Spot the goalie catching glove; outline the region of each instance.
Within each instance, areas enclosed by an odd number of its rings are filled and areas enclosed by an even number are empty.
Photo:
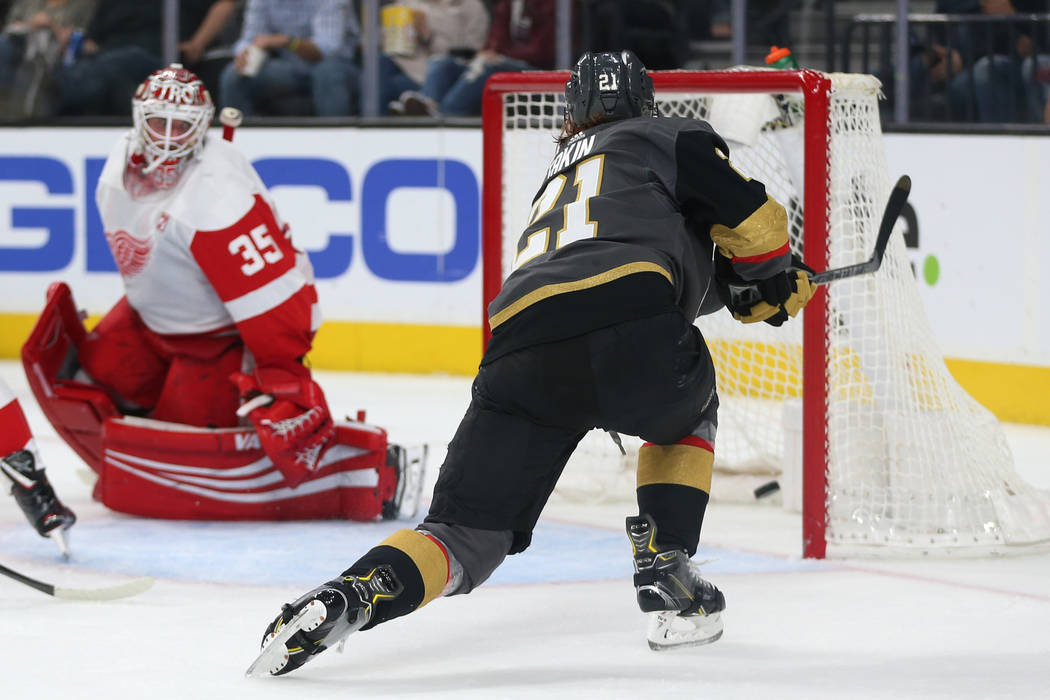
[[[321,455],[334,436],[334,425],[323,393],[319,385],[308,376],[299,376],[287,370],[259,367],[252,376],[239,372],[231,374],[231,379],[237,386],[244,402],[237,414],[250,418],[260,440],[260,446],[284,477],[289,487],[295,487],[317,470]]]
[[[716,279],[723,300],[736,319],[744,323],[764,322],[779,327],[790,317],[795,317],[814,295],[818,287],[810,281],[809,275],[814,272],[796,256],[792,256],[792,267],[764,279],[746,281],[736,273],[730,260],[720,253],[716,253]]]

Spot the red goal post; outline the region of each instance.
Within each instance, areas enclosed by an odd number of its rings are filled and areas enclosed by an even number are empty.
[[[750,382],[740,399],[748,428],[777,422],[783,404],[801,399],[801,497],[803,556],[823,559],[830,541],[843,553],[922,554],[964,550],[1001,553],[1015,545],[1050,540],[1050,515],[1021,533],[1009,532],[1018,512],[1027,512],[1044,497],[1020,485],[997,423],[952,381],[928,328],[900,236],[894,237],[881,275],[838,282],[822,289],[804,310],[800,335],[797,321],[779,336],[742,337],[733,323],[723,344],[720,328],[698,321],[715,358],[720,395],[732,393],[735,381]],[[735,166],[759,180],[788,207],[792,225],[792,246],[814,270],[860,262],[869,256],[889,188],[878,118],[879,82],[871,77],[803,71],[736,70],[651,72],[662,112],[707,119],[729,143]],[[490,338],[485,309],[500,288],[528,208],[554,150],[553,136],[561,124],[566,71],[495,74],[486,85],[482,105],[484,155],[482,209],[483,291],[482,320],[485,342]],[[736,451],[732,430],[720,428],[715,456]],[[1024,491],[1024,504],[984,495],[1006,482],[1009,495]],[[798,334],[797,352],[782,341],[784,332]],[[959,459],[964,478],[956,488],[951,470]],[[927,439],[946,446],[929,454],[921,443]],[[786,437],[782,434],[772,439],[783,454]],[[893,319],[894,308],[904,309],[905,323]],[[724,404],[719,418],[738,410]]]

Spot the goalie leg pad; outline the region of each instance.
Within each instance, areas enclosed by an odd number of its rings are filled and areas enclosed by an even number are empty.
[[[239,422],[236,412],[240,402],[238,391],[228,379],[228,375],[241,369],[245,346],[238,340],[216,339],[225,349],[213,357],[202,357],[179,355],[173,357],[155,406],[149,416],[155,420],[205,427],[236,427]]]
[[[48,291],[46,304],[23,347],[21,355],[29,386],[44,414],[62,439],[96,472],[101,469],[101,427],[105,418],[118,415],[118,411],[109,397],[101,387],[73,380],[73,375],[78,367],[78,348],[82,346],[87,335],[75,306],[70,288],[64,283],[53,283]]]
[[[157,352],[150,338],[152,334],[123,297],[103,318],[78,347],[78,362],[96,383],[106,388],[118,401],[123,400],[138,408],[151,409],[155,406],[167,373],[169,361]]]
[[[393,468],[386,464],[386,433],[380,428],[359,423],[336,426],[337,443],[322,456],[317,472],[293,490],[285,485],[282,475],[262,451],[255,431],[249,427],[209,429],[132,417],[108,419],[104,426],[102,471],[99,483],[102,502],[114,510],[135,515],[174,519],[215,520],[290,520],[340,518],[368,521],[379,519],[385,494],[393,492]]]

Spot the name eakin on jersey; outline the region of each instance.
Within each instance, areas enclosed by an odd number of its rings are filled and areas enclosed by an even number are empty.
[[[595,136],[585,137],[582,133],[575,136],[563,147],[557,151],[547,171],[546,177],[547,181],[556,173],[563,170],[583,157],[590,154],[594,147]]]

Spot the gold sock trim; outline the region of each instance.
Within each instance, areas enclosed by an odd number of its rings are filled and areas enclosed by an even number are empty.
[[[414,530],[403,529],[392,534],[380,544],[399,549],[411,558],[419,571],[424,584],[424,595],[419,607],[421,607],[442,594],[448,578],[448,560],[439,545],[424,535]]]
[[[637,480],[638,487],[654,484],[673,484],[687,486],[710,493],[713,469],[713,453],[703,448],[683,444],[667,445],[646,444],[639,450]]]

